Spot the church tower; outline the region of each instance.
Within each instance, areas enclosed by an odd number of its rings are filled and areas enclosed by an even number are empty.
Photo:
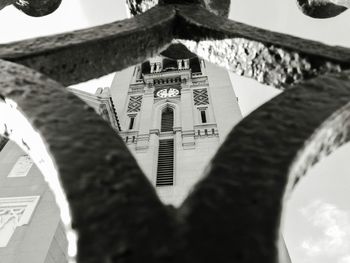
[[[98,88],[94,94],[71,88],[69,89],[94,109],[123,139],[149,180],[155,187],[162,201],[167,204],[180,205],[192,187],[202,176],[208,163],[234,125],[242,118],[236,97],[227,71],[202,60],[179,44],[174,44],[159,55],[141,64],[117,73],[110,88]],[[44,180],[39,170],[27,154],[14,143],[0,136],[0,263],[67,263],[67,241],[53,194]],[[288,258],[288,252],[284,246],[283,250]]]
[[[149,179],[156,188],[163,202],[179,205],[187,195],[190,189],[199,179],[208,163],[225,137],[232,128],[242,117],[234,91],[227,71],[200,59],[180,44],[174,44],[159,56],[153,58],[133,68],[116,74],[111,87],[111,94],[120,123],[120,135],[133,153],[139,164]]]

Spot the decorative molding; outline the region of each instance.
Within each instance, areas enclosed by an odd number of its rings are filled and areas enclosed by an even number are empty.
[[[206,88],[202,89],[197,89],[193,90],[194,100],[194,104],[197,105],[208,105],[209,103],[208,93]]]
[[[6,247],[17,227],[19,227],[28,224],[37,205],[40,198],[40,196],[28,196],[24,197],[18,197],[4,198],[0,198],[0,247]]]
[[[200,111],[204,111],[208,109],[207,105],[206,107],[201,106],[203,107],[198,107],[196,108]]]
[[[20,156],[10,172],[8,176],[9,177],[26,177],[29,171],[33,165],[33,161],[32,160],[28,155],[23,155],[25,156]]]
[[[128,107],[127,112],[139,112],[141,108],[142,100],[142,96],[140,95],[138,96],[131,96],[130,98]]]

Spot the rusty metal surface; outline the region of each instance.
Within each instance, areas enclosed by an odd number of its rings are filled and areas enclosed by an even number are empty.
[[[126,0],[130,13],[135,16],[143,13],[155,6],[159,3],[160,4],[201,4],[207,8],[210,11],[220,16],[228,17],[229,12],[230,8],[230,0],[159,0]]]
[[[257,28],[216,16],[200,5],[167,5],[163,4],[133,18],[89,29],[46,37],[0,45],[0,58],[22,64],[39,71],[65,85],[70,85],[98,77],[125,68],[141,61],[165,48],[173,38],[191,39],[195,41],[209,39],[218,39],[217,42],[208,43],[202,42],[197,45],[188,45],[188,47],[210,61],[227,67],[238,74],[253,78],[265,84],[272,85],[278,88],[284,88],[292,84],[327,73],[342,71],[350,67],[350,50],[345,48],[328,46],[321,43]],[[127,60],[124,54],[128,54]]]
[[[297,0],[297,4],[300,10],[306,15],[315,18],[329,18],[334,17],[338,15],[347,10],[347,9],[350,5],[350,1],[348,0]]]
[[[158,0],[126,0],[130,13],[135,16],[141,14],[145,12],[149,9],[157,5],[158,4]]]
[[[279,235],[279,228],[283,203],[297,182],[322,156],[327,155],[349,140],[350,122],[350,71],[341,74],[325,76],[306,82],[286,91],[258,109],[238,124],[229,135],[212,161],[208,175],[198,184],[179,210],[184,216],[184,221],[188,224],[186,241],[194,246],[188,251],[188,257],[194,262],[210,262],[209,258],[217,262],[277,262],[277,252],[276,241]]]
[[[219,16],[228,17],[229,14],[231,1],[229,0],[204,0],[205,5],[208,10],[214,13]]]
[[[0,61],[0,97],[13,100],[17,105],[17,110],[25,116],[32,126],[42,137],[49,154],[46,158],[52,158],[59,175],[72,211],[72,223],[79,235],[79,247],[78,262],[115,262],[119,259],[129,262],[143,262],[146,257],[152,262],[167,262],[164,258],[170,250],[169,245],[171,241],[173,219],[170,212],[161,203],[156,195],[155,191],[141,171],[133,157],[120,137],[92,109],[75,96],[67,91],[58,83],[28,68],[8,62]],[[31,154],[35,154],[38,146],[31,141],[32,137],[26,135],[31,131],[25,130],[13,130],[7,127],[7,136],[14,140]],[[137,230],[131,234],[130,229]],[[152,242],[148,241],[152,234]],[[53,174],[43,174],[47,177]]]
[[[48,15],[55,11],[60,5],[62,0],[29,0],[25,1],[21,0],[0,0],[0,10],[9,5],[13,5],[18,9],[30,16],[37,17]]]
[[[0,64],[0,97],[16,102],[17,108],[40,134],[59,174],[72,210],[72,222],[79,235],[78,252],[78,262],[139,262],[143,260],[150,262],[257,262],[277,262],[276,240],[278,236],[281,212],[285,188],[292,189],[296,181],[324,154],[328,154],[349,139],[348,134],[350,122],[350,76],[348,71],[338,75],[321,77],[288,90],[256,111],[236,126],[214,158],[207,176],[196,188],[178,211],[163,206],[123,142],[114,132],[93,110],[67,91],[61,85],[30,69],[3,60]],[[24,130],[19,131],[24,137],[13,137],[13,131],[8,129],[7,136],[14,138],[28,151],[35,151],[37,146],[25,137],[28,131]]]
[[[213,63],[223,66],[241,75],[255,79],[259,82],[279,88],[285,88],[300,81],[318,76],[327,73],[338,72],[342,70],[350,68],[350,50],[346,48],[329,46],[319,42],[307,40],[292,36],[261,29],[213,15],[205,9],[198,6],[196,9],[182,6],[179,15],[181,17],[182,27],[187,29],[178,32],[178,37],[184,39],[190,39],[194,41],[212,39],[216,41],[187,42],[183,42],[191,51],[196,53]]]
[[[140,16],[92,28],[46,37],[37,38],[8,44],[0,45],[0,58],[24,65],[43,73],[51,78],[56,80],[65,85],[69,85],[95,78],[114,72],[143,61],[147,57],[155,55],[171,41],[173,37],[172,34],[175,17],[175,12],[173,9],[164,7],[157,7]]]
[[[0,10],[9,5],[10,5],[14,4],[17,0],[0,0]]]
[[[339,72],[350,67],[350,51],[344,48],[327,46],[320,43],[271,32],[228,20],[207,10],[196,1],[187,1],[188,5],[179,5],[177,0],[169,0],[135,18],[80,31],[24,41],[0,46],[0,57],[17,63],[0,60],[0,134],[13,139],[30,154],[49,182],[58,175],[63,188],[50,184],[63,211],[70,205],[73,217],[67,221],[67,231],[71,231],[69,223],[77,232],[79,237],[77,261],[82,263],[113,262],[260,262],[264,263],[279,262],[277,244],[283,203],[297,182],[315,162],[349,140],[350,120],[350,71]],[[213,159],[207,174],[178,210],[163,205],[122,140],[92,109],[66,90],[64,86],[97,77],[126,67],[141,61],[166,47],[174,38],[195,40],[217,39],[223,47],[209,43],[208,59],[219,64],[224,63],[234,71],[272,85],[283,88],[310,78],[314,79],[296,85],[255,111],[236,126]],[[202,44],[192,49],[201,55]],[[5,115],[6,112],[16,114],[18,119]],[[134,1],[137,14],[137,5],[142,1]],[[25,128],[16,127],[21,121]],[[211,2],[219,7],[219,1]],[[332,75],[323,75],[340,71]]]

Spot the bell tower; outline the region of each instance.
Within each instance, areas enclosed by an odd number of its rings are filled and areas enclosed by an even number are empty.
[[[241,118],[239,106],[227,71],[200,59],[180,44],[173,44],[160,55],[132,68],[117,73],[113,81],[110,91],[120,123],[121,130],[119,133],[135,157],[150,181],[156,188],[162,201],[176,205],[180,204],[186,196],[191,188],[200,178],[206,166],[227,134]]]

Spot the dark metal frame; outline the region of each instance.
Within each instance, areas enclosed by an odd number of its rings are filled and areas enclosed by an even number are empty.
[[[0,117],[0,134],[14,140],[30,154],[47,179],[56,171],[64,190],[52,187],[63,212],[67,210],[66,197],[71,211],[71,226],[79,236],[77,261],[82,263],[103,262],[280,262],[278,248],[281,214],[284,202],[296,183],[321,156],[328,154],[349,140],[350,110],[350,61],[350,50],[260,29],[226,19],[211,12],[227,14],[227,0],[222,6],[200,1],[165,1],[136,17],[97,27],[68,33],[0,45],[0,103],[8,114],[13,113],[25,118],[15,121]],[[122,140],[97,114],[63,87],[88,80],[134,65],[165,49],[173,39],[195,40],[214,40],[207,52],[212,52],[216,58],[228,63],[230,69],[286,91],[252,113],[233,129],[211,163],[210,171],[178,209],[163,205]],[[17,125],[19,121],[28,126],[26,130],[18,130]],[[236,48],[239,44],[247,48],[242,54]],[[235,62],[244,56],[245,64]],[[229,50],[221,48],[229,42]]]

